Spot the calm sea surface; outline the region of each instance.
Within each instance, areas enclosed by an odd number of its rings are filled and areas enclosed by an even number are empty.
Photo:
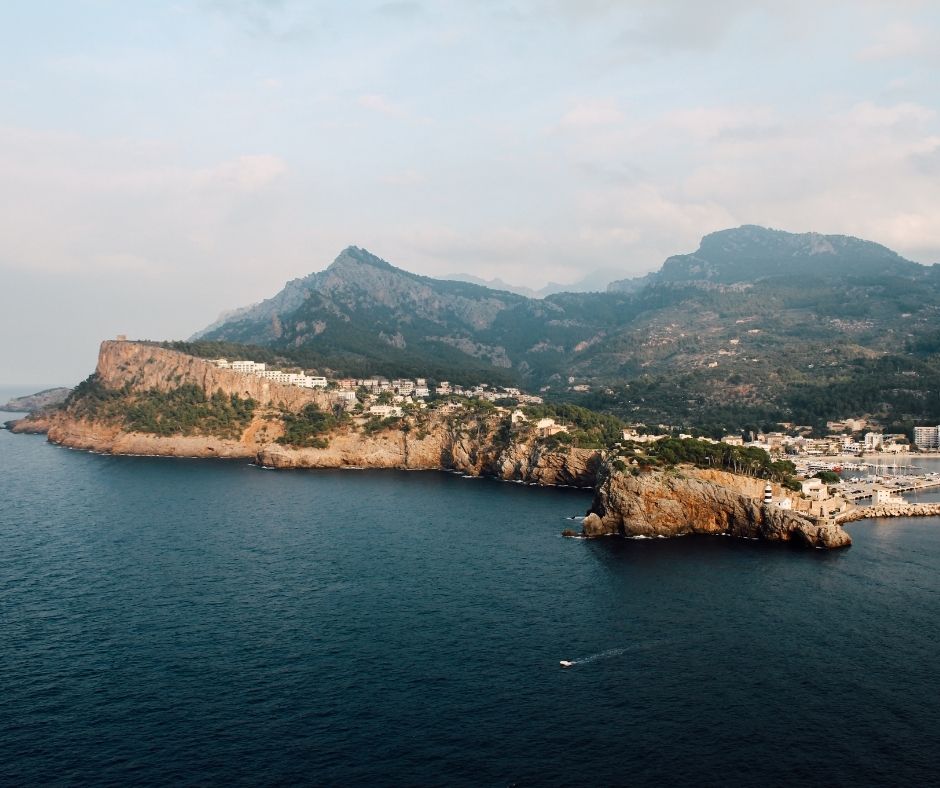
[[[560,539],[559,532],[590,504],[584,492],[539,489],[435,473],[267,471],[236,462],[97,457],[49,446],[42,437],[0,435],[0,784],[271,785],[289,783],[343,785],[594,785],[598,784],[829,785],[935,784],[940,777],[940,520],[855,522],[852,549],[828,554],[717,538],[633,541]],[[560,669],[559,659],[577,660],[573,669]]]

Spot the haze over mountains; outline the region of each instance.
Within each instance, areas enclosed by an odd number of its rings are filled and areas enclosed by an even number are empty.
[[[619,272],[612,269],[597,269],[576,281],[567,285],[554,282],[550,282],[540,288],[535,289],[524,286],[510,284],[499,278],[491,279],[485,279],[468,274],[459,273],[447,275],[441,278],[447,280],[467,282],[484,286],[493,289],[506,291],[532,298],[541,298],[561,292],[597,292],[606,290],[609,284],[618,278]]]
[[[357,247],[346,248],[327,269],[290,282],[270,300],[235,311],[193,338],[261,345],[293,355],[298,361],[332,368],[462,379],[512,380],[528,388],[564,392],[577,383],[590,386],[600,405],[647,418],[716,418],[727,407],[758,416],[813,412],[820,419],[829,411],[849,406],[884,412],[887,419],[915,418],[938,409],[925,386],[934,379],[933,360],[923,357],[939,342],[940,270],[904,259],[880,244],[844,236],[799,234],[748,226],[708,234],[694,253],[670,257],[658,271],[637,279],[612,282],[607,292],[553,294],[535,299],[470,283],[434,279],[404,271]],[[851,379],[860,402],[807,405]],[[896,371],[887,376],[878,366],[886,363]]]

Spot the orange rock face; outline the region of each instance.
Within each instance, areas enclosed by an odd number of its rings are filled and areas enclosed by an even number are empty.
[[[720,534],[773,541],[793,541],[815,547],[830,548],[851,545],[851,538],[840,526],[832,523],[819,523],[798,513],[762,504],[761,497],[765,482],[720,471],[681,468],[674,471],[655,471],[632,475],[604,466],[600,473],[590,513],[583,523],[584,535],[591,536],[618,534],[624,536],[674,536],[692,534]]]

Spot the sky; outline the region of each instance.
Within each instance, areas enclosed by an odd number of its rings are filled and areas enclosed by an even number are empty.
[[[549,281],[574,282],[596,268],[632,277],[657,268],[668,255],[692,251],[707,232],[749,223],[789,230],[850,234],[883,243],[919,263],[940,262],[940,4],[934,1],[574,0],[359,1],[271,0],[34,0],[4,4],[0,48],[0,383],[75,383],[93,371],[99,340],[121,333],[137,338],[185,338],[224,311],[275,294],[287,280],[324,268],[348,245],[362,246],[400,267],[431,276],[464,273],[537,288]]]

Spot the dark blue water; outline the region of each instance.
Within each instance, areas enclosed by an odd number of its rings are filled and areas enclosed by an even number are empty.
[[[842,553],[809,552],[721,538],[662,541],[564,540],[558,534],[590,501],[582,492],[537,489],[433,473],[268,471],[233,462],[103,457],[51,447],[41,438],[0,434],[0,784],[468,784],[472,785],[717,784],[875,785],[936,783],[940,759],[940,581],[940,521],[918,520],[852,524],[855,547]],[[559,669],[560,658],[580,661],[571,670]]]

